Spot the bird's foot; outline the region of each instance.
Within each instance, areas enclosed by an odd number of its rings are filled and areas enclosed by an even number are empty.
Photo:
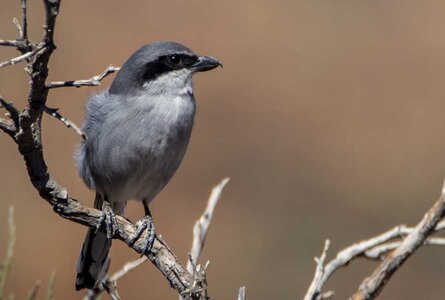
[[[108,201],[103,201],[102,208],[102,214],[96,227],[96,233],[99,231],[102,226],[105,226],[107,237],[108,239],[112,239],[115,234],[119,231],[119,227],[116,218],[116,216],[112,210],[110,205]]]
[[[135,242],[139,239],[144,231],[148,231],[144,237],[142,252],[142,254],[146,254],[151,252],[152,250],[155,238],[155,231],[153,219],[150,215],[146,215],[143,219],[139,220],[136,224],[138,228],[137,229],[133,237],[129,240],[129,245],[133,246]]]

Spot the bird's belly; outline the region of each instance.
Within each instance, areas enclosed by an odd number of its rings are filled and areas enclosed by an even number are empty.
[[[156,131],[151,130],[147,130],[146,135],[137,135],[129,132],[125,145],[115,145],[109,157],[109,165],[114,165],[109,182],[106,188],[106,193],[113,195],[120,202],[124,202],[131,199],[138,200],[151,201],[165,186],[171,178],[179,166],[185,154],[190,138],[192,122],[187,122],[186,124],[168,125],[157,124]]]
[[[133,187],[131,199],[150,201],[162,190],[172,177],[179,166],[184,156],[188,143],[188,137],[187,140],[175,141],[175,142],[164,146],[162,151],[158,153],[154,153],[148,150],[146,156],[140,159],[145,163],[141,163],[134,174],[131,179]]]

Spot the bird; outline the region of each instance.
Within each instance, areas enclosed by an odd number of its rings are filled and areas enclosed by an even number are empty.
[[[109,253],[112,238],[119,229],[116,220],[116,215],[123,215],[127,200],[137,200],[142,202],[144,209],[144,218],[137,222],[138,227],[135,234],[130,241],[130,246],[139,240],[143,232],[147,232],[143,241],[143,252],[148,253],[153,245],[155,232],[152,216],[149,207],[150,202],[166,185],[175,173],[183,159],[189,143],[194,121],[196,106],[193,90],[192,78],[194,74],[214,69],[223,65],[216,59],[209,56],[200,56],[179,42],[161,41],[144,45],[129,57],[117,74],[109,88],[90,97],[86,107],[86,119],[82,129],[86,137],[80,144],[75,154],[78,172],[87,187],[96,191],[94,207],[103,211],[97,228],[89,228],[77,263],[76,290],[97,288],[105,277],[109,264]]]

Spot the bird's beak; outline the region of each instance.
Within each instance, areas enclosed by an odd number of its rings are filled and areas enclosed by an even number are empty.
[[[221,63],[216,59],[208,56],[200,56],[196,62],[196,63],[192,65],[191,69],[195,72],[202,72],[211,70],[219,66],[223,67]]]

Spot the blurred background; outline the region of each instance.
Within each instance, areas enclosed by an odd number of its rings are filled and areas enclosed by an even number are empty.
[[[193,224],[204,209],[211,187],[228,175],[231,179],[217,208],[202,259],[210,261],[209,277],[211,295],[216,299],[235,299],[239,285],[246,285],[249,299],[302,299],[314,273],[313,257],[319,255],[326,237],[332,240],[331,257],[341,248],[402,223],[416,224],[439,194],[445,174],[445,83],[445,1],[263,1],[141,1],[63,1],[56,29],[57,50],[51,59],[49,80],[86,79],[102,72],[110,63],[119,66],[142,44],[158,40],[173,40],[183,43],[199,53],[216,57],[224,63],[224,68],[195,77],[195,94],[198,108],[195,128],[187,155],[177,174],[151,206],[157,228],[173,250],[184,262],[191,245]],[[0,258],[5,254],[7,207],[12,204],[16,207],[17,244],[7,291],[15,293],[17,299],[24,299],[36,280],[41,279],[45,288],[52,269],[57,271],[56,299],[80,299],[83,294],[74,291],[75,265],[87,228],[62,219],[40,198],[29,182],[23,161],[9,137],[0,134]],[[421,250],[395,275],[379,299],[436,299],[444,297],[445,249],[429,247]],[[90,205],[94,198],[76,174],[72,153],[81,138],[52,118],[45,116],[43,135],[46,159],[52,173],[71,195]],[[119,280],[119,291],[123,299],[177,299],[176,294],[157,269],[148,263]],[[110,85],[112,75],[99,88],[61,89],[51,91],[47,105],[60,108],[63,114],[78,124],[83,123],[85,102],[90,95]],[[327,287],[335,290],[337,299],[346,299],[375,266],[375,262],[360,260],[335,274]],[[0,94],[21,107],[25,105],[28,78],[21,64],[0,70]],[[1,0],[0,17],[0,38],[13,39],[17,34],[11,18],[20,16],[19,1]],[[29,1],[29,32],[33,40],[40,40],[44,15],[41,1]],[[112,253],[112,271],[138,256],[120,242],[114,242]],[[142,216],[142,205],[131,202],[126,215],[134,221]],[[0,48],[0,62],[18,55],[14,49]]]

